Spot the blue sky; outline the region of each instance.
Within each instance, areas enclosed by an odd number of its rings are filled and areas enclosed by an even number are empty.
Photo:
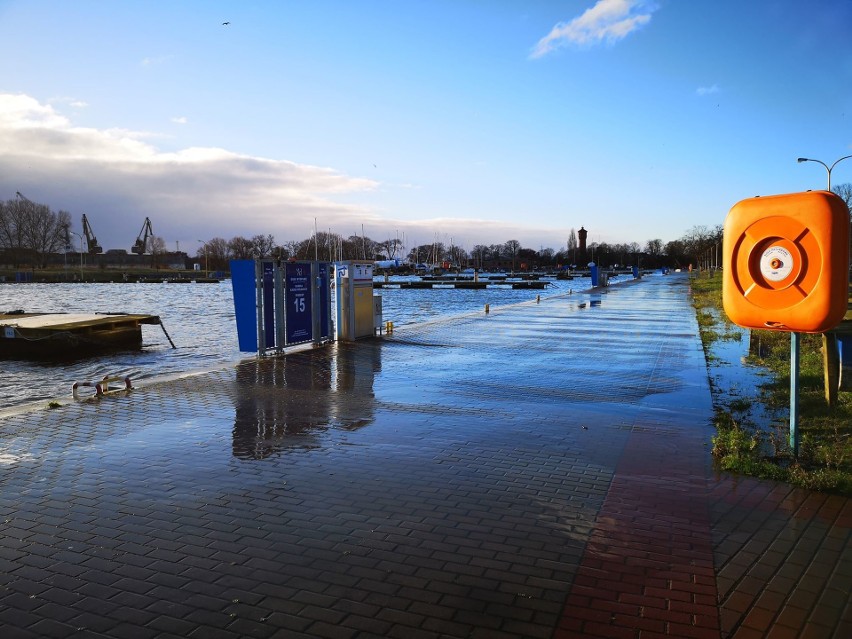
[[[348,236],[362,231],[376,240],[399,236],[409,245],[450,240],[467,248],[514,239],[531,248],[563,248],[571,228],[586,227],[591,242],[675,240],[694,225],[720,225],[733,203],[750,196],[825,188],[826,171],[816,163],[796,164],[799,155],[831,162],[852,152],[852,3],[848,0],[447,0],[370,0],[281,2],[0,0],[0,199],[12,199],[18,190],[32,200],[70,211],[77,226],[85,212],[105,248],[130,248],[147,216],[168,245],[195,253],[199,239],[272,233],[279,242],[308,237],[314,226]],[[852,159],[833,170],[832,183],[852,182]]]

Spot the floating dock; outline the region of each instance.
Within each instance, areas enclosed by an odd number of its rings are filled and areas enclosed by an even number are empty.
[[[505,289],[509,288],[516,289],[543,289],[552,284],[546,281],[495,281],[449,280],[443,279],[439,280],[410,281],[398,282],[387,282],[377,281],[373,283],[373,288],[425,289]]]
[[[136,314],[99,314],[39,313],[12,312],[0,314],[0,357],[53,357],[60,358],[86,355],[109,350],[138,349],[142,344],[141,324],[162,324],[159,316]]]

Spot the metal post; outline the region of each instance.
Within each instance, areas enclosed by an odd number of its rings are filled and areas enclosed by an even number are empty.
[[[263,266],[261,260],[255,260],[256,307],[258,345],[258,358],[260,358],[265,354],[266,346],[265,325],[264,320],[263,297]]]
[[[318,345],[320,341],[321,329],[321,323],[320,319],[321,311],[321,301],[320,297],[321,289],[321,283],[319,273],[319,265],[317,261],[313,261],[311,265],[310,279],[312,288],[311,294],[312,332],[312,340],[314,345]]]
[[[795,459],[798,459],[799,449],[798,416],[798,382],[800,367],[800,333],[796,332],[791,332],[791,356],[790,379],[790,407],[789,430],[789,444]]]
[[[276,348],[278,352],[282,352],[286,344],[286,327],[285,323],[286,311],[286,298],[284,282],[284,270],[276,260],[273,267],[275,292],[274,295],[275,315],[276,333]]]

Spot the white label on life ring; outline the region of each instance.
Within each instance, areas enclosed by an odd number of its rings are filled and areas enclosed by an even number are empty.
[[[760,259],[760,269],[761,273],[766,280],[777,282],[786,279],[791,273],[793,269],[793,258],[791,252],[780,246],[772,246],[765,250]]]

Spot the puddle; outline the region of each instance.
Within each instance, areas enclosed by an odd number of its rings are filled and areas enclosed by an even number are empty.
[[[747,359],[750,347],[751,331],[729,323],[717,309],[703,309],[712,314],[715,321],[714,329],[720,336],[709,345],[707,361],[708,371],[712,389],[714,407],[730,411],[734,418],[743,426],[753,428],[767,433],[772,432],[780,426],[786,428],[789,415],[788,409],[775,409],[767,406],[761,401],[762,387],[774,381],[771,373],[765,368],[749,363]],[[751,348],[760,348],[756,339]]]

